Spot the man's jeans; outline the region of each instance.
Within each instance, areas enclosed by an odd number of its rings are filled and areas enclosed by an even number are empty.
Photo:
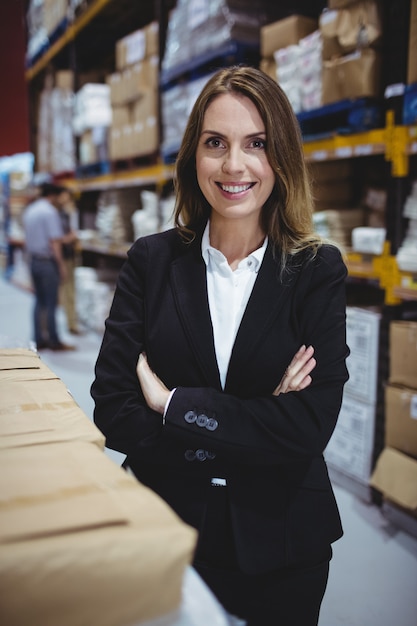
[[[38,346],[47,343],[50,345],[58,344],[60,341],[58,337],[56,325],[56,310],[58,303],[58,298],[60,278],[57,263],[52,259],[34,257],[31,261],[31,271],[35,295],[34,318],[34,340]]]

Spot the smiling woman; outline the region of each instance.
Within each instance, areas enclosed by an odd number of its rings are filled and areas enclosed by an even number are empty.
[[[247,66],[222,69],[207,82],[192,109],[176,164],[176,228],[135,241],[120,275],[97,362],[92,394],[95,401],[95,420],[106,436],[106,446],[127,454],[127,464],[139,480],[160,494],[184,521],[198,529],[199,537],[193,564],[226,609],[253,626],[316,626],[327,582],[332,543],[342,535],[341,522],[322,454],[335,427],[348,374],[346,369],[345,268],[339,250],[320,241],[313,231],[311,198],[298,123],[287,99],[278,84],[261,71]]]
[[[210,216],[210,241],[215,248],[222,249],[221,240],[230,236],[229,229],[239,229],[240,237],[232,237],[236,248],[228,251],[228,260],[233,269],[252,252],[257,249],[265,237],[261,217],[262,209],[273,189],[275,182],[275,174],[269,163],[265,149],[266,133],[264,124],[254,103],[247,97],[232,93],[222,95],[215,99],[207,109],[196,154],[197,180],[202,193],[212,208]],[[239,120],[238,126],[234,120]]]

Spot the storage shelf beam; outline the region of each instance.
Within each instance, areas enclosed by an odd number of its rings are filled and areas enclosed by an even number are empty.
[[[123,171],[100,175],[93,178],[79,179],[67,179],[62,182],[76,193],[81,193],[86,191],[103,190],[140,186],[153,185],[160,185],[168,182],[173,179],[174,170],[174,166],[158,164],[152,166],[139,168],[127,171]]]

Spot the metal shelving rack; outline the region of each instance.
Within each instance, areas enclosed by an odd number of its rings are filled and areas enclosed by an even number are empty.
[[[395,185],[402,187],[405,179],[409,173],[409,158],[417,153],[417,125],[409,126],[396,125],[394,111],[387,111],[383,127],[350,134],[335,134],[303,143],[307,160],[316,162],[383,155],[390,166],[391,175]],[[395,253],[403,233],[399,232],[399,220],[393,219],[394,229],[388,229],[386,244],[382,255],[366,255],[350,252],[345,255],[350,276],[378,283],[385,292],[385,304],[396,305],[405,300],[417,300],[417,278],[410,273],[400,271],[396,262]],[[117,171],[86,178],[66,178],[64,182],[78,194],[115,188],[154,185],[158,191],[173,178],[174,166],[163,162],[160,158],[157,163],[124,171]],[[76,41],[78,37],[112,6],[118,4],[113,0],[92,0],[85,10],[71,23],[67,24],[62,33],[32,66],[26,70],[26,78],[29,84],[44,71],[62,51]],[[168,76],[161,75],[161,88],[179,75],[194,68],[196,60],[190,60],[190,67],[183,66]],[[153,11],[162,21],[169,3],[154,2]],[[391,211],[398,211],[400,207],[394,206]]]

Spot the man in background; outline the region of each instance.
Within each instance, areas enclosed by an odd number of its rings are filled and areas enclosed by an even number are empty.
[[[59,295],[59,300],[65,312],[69,332],[74,335],[81,335],[78,325],[78,318],[76,308],[75,283],[75,274],[76,260],[78,237],[76,232],[73,228],[71,222],[71,215],[73,208],[72,197],[68,189],[64,188],[58,197],[58,207],[64,234],[62,241],[62,255],[65,266],[65,279],[61,281]]]
[[[40,185],[40,196],[27,206],[23,214],[23,225],[25,233],[25,247],[29,256],[30,268],[35,297],[33,318],[34,330],[34,340],[38,350],[48,348],[52,350],[73,350],[74,346],[68,345],[62,342],[58,334],[56,318],[60,282],[66,280],[66,271],[62,251],[62,244],[64,237],[64,232],[58,208],[60,195],[66,188],[47,182]]]

